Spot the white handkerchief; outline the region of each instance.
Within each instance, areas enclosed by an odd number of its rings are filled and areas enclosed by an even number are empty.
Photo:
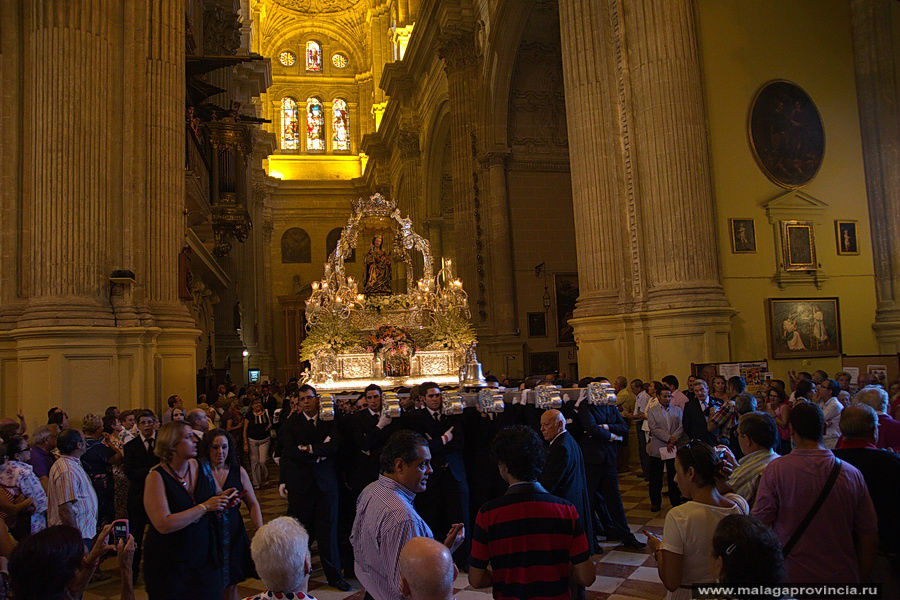
[[[331,440],[330,436],[326,436],[322,443],[327,443],[331,441]]]
[[[670,451],[667,446],[660,447],[660,456],[661,460],[668,460],[676,458],[677,449],[673,449]]]

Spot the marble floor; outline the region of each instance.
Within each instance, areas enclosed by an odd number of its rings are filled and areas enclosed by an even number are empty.
[[[647,550],[637,551],[627,549],[616,543],[603,543],[604,553],[592,557],[598,577],[587,593],[587,600],[618,600],[637,599],[656,600],[665,597],[665,590],[657,574],[656,563]],[[624,505],[631,529],[636,532],[645,529],[661,535],[664,515],[668,508],[666,499],[661,513],[651,513],[646,481],[632,473],[622,473],[620,477],[620,486]],[[349,592],[341,592],[329,586],[314,555],[314,571],[310,580],[310,592],[318,600],[362,600],[364,594],[358,582],[351,580],[354,589]],[[113,560],[106,560],[102,568],[113,574],[111,579],[91,585],[83,597],[87,600],[119,600],[119,583]],[[265,520],[286,514],[286,502],[279,497],[273,485],[258,492]],[[490,590],[476,590],[469,587],[466,575],[461,573],[455,583],[457,600],[487,600],[491,598]],[[240,597],[252,596],[265,588],[260,580],[244,581],[239,587]],[[136,591],[136,599],[141,600],[148,598],[141,584]],[[644,534],[636,533],[641,542],[645,540]]]

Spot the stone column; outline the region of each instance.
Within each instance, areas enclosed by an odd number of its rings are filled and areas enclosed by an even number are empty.
[[[398,130],[397,145],[400,160],[402,185],[400,190],[401,200],[409,210],[409,215],[404,215],[412,219],[413,223],[417,225],[421,222],[421,205],[422,185],[421,158],[418,129],[406,128]]]
[[[882,353],[900,353],[900,239],[896,236],[900,228],[900,113],[900,88],[895,70],[896,46],[892,29],[891,0],[852,0],[852,25],[857,93],[866,180],[875,277],[877,308],[874,327]]]
[[[620,290],[624,296],[642,294],[639,272],[641,254],[636,235],[630,236],[627,255],[621,251],[620,231],[633,231],[639,218],[639,208],[635,202],[635,181],[630,167],[631,133],[619,120],[620,103],[625,92],[624,83],[614,68],[613,46],[622,40],[615,37],[607,3],[594,1],[560,0],[559,10],[570,162],[580,293],[576,316],[616,313]],[[637,270],[637,280],[625,275]],[[615,49],[617,55],[623,50],[618,44]]]
[[[38,0],[21,4],[24,15],[24,89],[23,216],[20,295],[28,298],[28,306],[18,322],[20,327],[60,324],[71,325],[113,325],[108,296],[110,231],[109,214],[113,198],[111,171],[113,167],[112,140],[117,131],[109,116],[117,113],[116,89],[109,81],[116,76],[114,55],[120,45],[115,21],[121,12],[116,1]]]
[[[146,143],[148,147],[146,171],[148,210],[147,232],[149,245],[153,250],[149,255],[148,287],[150,308],[158,326],[194,327],[187,310],[177,297],[177,259],[184,233],[184,153],[185,37],[184,0],[154,0],[147,3],[148,48],[146,61],[147,127]]]
[[[483,217],[480,205],[478,176],[475,156],[478,132],[476,125],[479,72],[480,60],[476,53],[472,33],[447,35],[439,48],[439,55],[443,61],[448,82],[453,198],[454,203],[456,260],[457,271],[468,293],[474,321],[476,325],[484,323],[488,316],[486,300],[483,236],[479,222]]]
[[[686,372],[690,361],[729,359],[730,310],[719,280],[714,211],[693,0],[621,0],[599,1],[559,0],[560,22],[578,260],[580,295],[574,325],[581,372]],[[690,357],[683,350],[686,344],[693,349]]]
[[[719,278],[715,212],[713,200],[700,60],[693,0],[641,1],[624,3],[631,95],[630,113],[634,116],[634,141],[636,174],[639,179],[642,210],[642,244],[647,267],[648,309],[697,306],[725,306],[726,302]]]
[[[516,308],[515,279],[512,246],[512,238],[506,178],[506,161],[509,152],[491,152],[479,157],[486,184],[484,203],[485,242],[488,249],[489,262],[490,314],[490,320],[496,333],[500,335],[514,335],[518,326]]]

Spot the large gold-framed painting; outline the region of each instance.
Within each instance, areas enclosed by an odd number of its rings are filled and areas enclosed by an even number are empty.
[[[784,188],[793,189],[807,184],[815,177],[823,161],[825,146],[825,132],[819,112],[811,97],[796,84],[783,80],[774,80],[763,84],[752,101],[749,116],[749,135],[752,152],[762,172],[774,183]]]
[[[776,359],[835,356],[841,355],[841,340],[839,302],[837,297],[820,298],[767,298],[767,312],[771,358]]]

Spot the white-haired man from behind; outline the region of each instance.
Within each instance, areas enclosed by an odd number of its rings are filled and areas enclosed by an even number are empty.
[[[271,521],[259,529],[254,536],[251,545],[251,556],[257,571],[268,591],[243,599],[246,600],[267,600],[277,598],[285,600],[316,600],[307,593],[309,576],[311,572],[311,558],[308,546],[309,534],[298,521],[291,517],[280,517]]]
[[[401,576],[401,587],[404,596],[410,600],[453,600],[453,582],[458,574],[458,570],[447,547],[431,538],[417,537],[411,539],[404,545],[399,558],[399,568]]]

